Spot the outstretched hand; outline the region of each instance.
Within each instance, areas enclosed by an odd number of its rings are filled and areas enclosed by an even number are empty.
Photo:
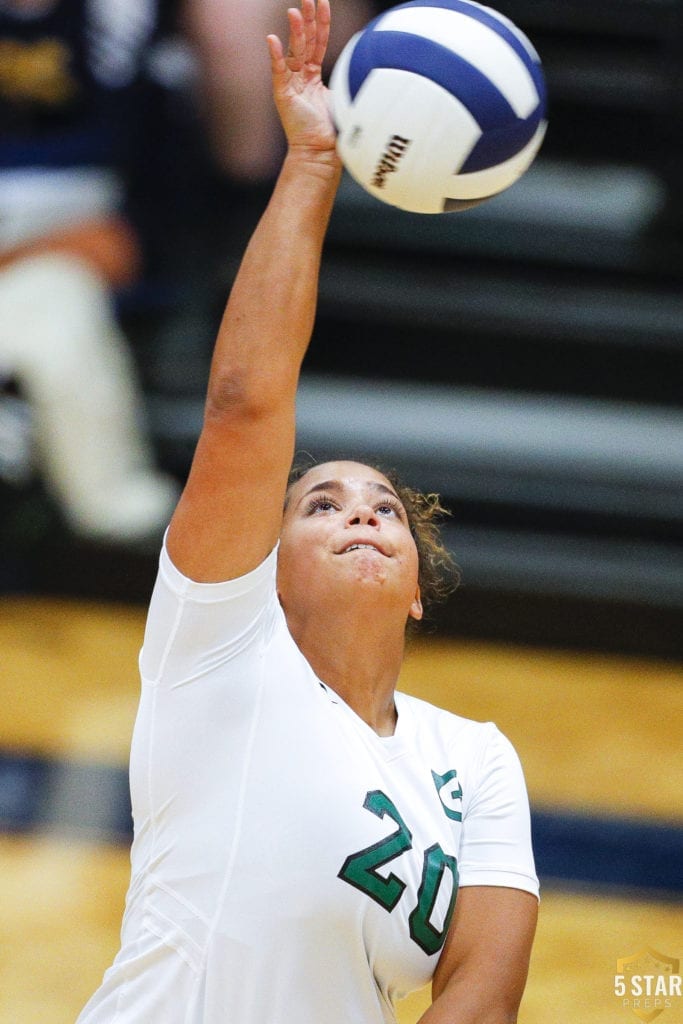
[[[289,46],[286,54],[279,38],[274,35],[268,36],[274,99],[290,148],[322,152],[335,150],[336,134],[330,111],[330,95],[322,80],[321,69],[329,38],[330,20],[330,0],[301,0],[301,7],[288,9],[289,29]]]

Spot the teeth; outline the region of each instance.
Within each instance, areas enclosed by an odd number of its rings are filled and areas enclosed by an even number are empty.
[[[347,548],[346,552],[352,551],[360,549],[366,549],[375,550],[374,546],[369,544],[354,544]]]

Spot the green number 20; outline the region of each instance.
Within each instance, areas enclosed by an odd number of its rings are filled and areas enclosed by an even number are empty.
[[[386,815],[397,825],[397,829],[382,840],[347,857],[339,872],[338,877],[365,893],[390,913],[396,907],[406,887],[406,883],[392,873],[384,877],[376,870],[412,848],[412,835],[391,799],[380,790],[368,792],[363,806],[382,820]],[[436,844],[425,850],[423,869],[417,904],[409,916],[410,936],[428,956],[439,951],[443,945],[454,910],[458,884],[458,871],[456,858],[446,853]],[[446,870],[450,871],[452,879],[452,891],[442,930],[435,928],[430,919],[434,909],[444,874]]]

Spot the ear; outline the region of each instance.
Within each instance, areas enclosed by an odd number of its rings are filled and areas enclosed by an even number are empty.
[[[423,608],[421,600],[419,584],[418,585],[414,599],[410,606],[409,617],[417,621],[421,620],[423,616]]]

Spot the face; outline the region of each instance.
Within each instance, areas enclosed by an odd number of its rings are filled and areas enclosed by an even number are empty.
[[[314,467],[292,486],[283,520],[278,565],[278,590],[287,617],[329,610],[330,602],[381,598],[388,609],[419,620],[422,615],[418,583],[418,555],[405,510],[393,487],[381,473],[359,462],[329,462]]]

